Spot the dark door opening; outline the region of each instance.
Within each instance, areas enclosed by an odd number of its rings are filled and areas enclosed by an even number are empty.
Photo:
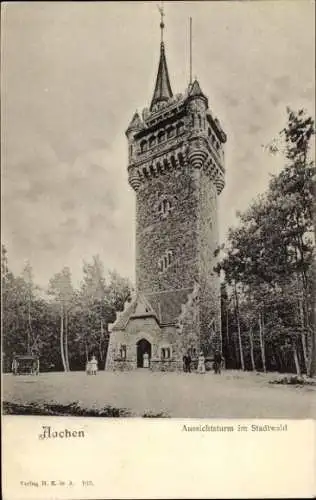
[[[137,367],[140,368],[144,367],[144,354],[148,354],[148,360],[152,359],[151,358],[151,346],[150,342],[143,338],[137,342]]]

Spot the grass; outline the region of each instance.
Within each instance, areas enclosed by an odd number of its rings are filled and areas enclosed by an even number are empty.
[[[211,372],[201,375],[194,373],[154,373],[141,369],[134,372],[125,373],[99,372],[96,377],[89,377],[83,372],[55,373],[43,373],[38,376],[14,376],[6,373],[3,377],[3,412],[10,414],[65,415],[75,415],[101,417],[130,417],[161,418],[169,417],[188,418],[316,418],[316,409],[315,386],[303,384],[288,385],[283,383],[284,375],[276,374],[258,374],[250,372],[232,371],[225,371],[220,375],[215,375]]]
[[[42,403],[15,403],[4,401],[3,404],[3,414],[10,415],[30,415],[53,416],[78,416],[101,417],[113,418],[114,417],[129,417],[132,415],[128,410],[115,408],[108,406],[99,409],[87,408],[82,407],[78,402],[74,402],[67,405]]]

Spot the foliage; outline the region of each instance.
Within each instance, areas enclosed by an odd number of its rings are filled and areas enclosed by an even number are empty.
[[[33,415],[56,416],[81,416],[114,418],[119,417],[130,417],[131,415],[130,411],[124,408],[116,408],[108,405],[102,408],[85,408],[81,406],[79,402],[74,402],[66,405],[41,402],[19,403],[8,402],[4,401],[3,404],[3,413],[13,415]]]
[[[15,276],[9,269],[6,247],[2,246],[1,261],[2,299],[1,303],[2,321],[2,339],[4,370],[10,370],[14,354],[32,354],[39,355],[41,371],[58,370],[84,369],[87,360],[92,354],[96,355],[100,364],[104,366],[108,342],[108,324],[114,321],[117,311],[123,309],[125,301],[129,299],[131,287],[130,282],[114,271],[109,271],[107,279],[99,256],[94,256],[91,263],[83,263],[83,280],[78,290],[73,288],[70,269],[66,267],[52,277],[48,285],[46,297],[41,296],[40,289],[34,284],[32,268],[28,262],[21,276]]]
[[[288,123],[281,133],[285,143],[285,165],[280,174],[272,177],[267,191],[254,200],[246,211],[238,214],[239,224],[237,228],[230,229],[227,244],[222,251],[223,256],[216,270],[223,273],[226,285],[226,298],[222,303],[225,307],[225,329],[230,332],[230,337],[236,337],[236,332],[241,324],[241,348],[238,362],[242,364],[244,352],[252,361],[252,370],[258,363],[265,369],[266,357],[269,361],[269,369],[296,371],[299,375],[303,371],[315,374],[316,367],[315,354],[315,319],[313,315],[313,261],[315,248],[314,233],[315,225],[313,209],[313,198],[315,182],[315,167],[309,156],[310,142],[314,132],[314,121],[301,110],[296,113],[287,108]],[[232,339],[225,339],[225,348],[227,349]]]
[[[316,385],[315,380],[303,378],[296,375],[292,376],[286,376],[279,379],[269,381],[269,384],[286,385],[303,386],[307,385],[308,386],[314,386]]]

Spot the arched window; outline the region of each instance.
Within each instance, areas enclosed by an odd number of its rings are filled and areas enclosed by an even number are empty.
[[[198,124],[199,128],[202,128],[202,119],[200,114],[198,114]]]
[[[173,127],[169,127],[167,130],[167,137],[168,139],[172,137],[173,137],[174,133],[174,129]]]
[[[149,146],[150,148],[154,146],[156,142],[156,138],[155,136],[151,136],[149,139]]]
[[[120,349],[120,357],[123,361],[124,360],[126,359],[127,351],[127,346],[125,344],[121,344]]]
[[[178,154],[178,161],[180,166],[184,166],[184,157],[182,153],[180,151]]]
[[[170,200],[170,199],[163,198],[160,202],[158,206],[158,211],[161,216],[166,217],[171,212],[172,208],[172,204]]]
[[[165,139],[165,131],[160,131],[158,134],[158,143],[160,143],[164,141]]]
[[[147,142],[148,141],[145,140],[141,141],[140,146],[141,153],[145,152],[147,149]]]
[[[184,129],[184,125],[183,122],[178,122],[176,127],[177,131],[177,135],[181,134],[182,133]]]
[[[167,252],[168,261],[168,265],[170,265],[172,262],[172,252],[170,251]]]
[[[165,252],[165,254],[159,259],[158,264],[159,271],[163,272],[164,271],[169,267],[170,267],[173,262],[173,252],[169,250],[170,251]]]
[[[161,173],[162,169],[161,163],[158,161],[156,164],[156,171],[157,173]]]
[[[165,347],[161,347],[161,358],[162,360],[166,360],[171,358],[171,347],[167,346],[163,346]]]

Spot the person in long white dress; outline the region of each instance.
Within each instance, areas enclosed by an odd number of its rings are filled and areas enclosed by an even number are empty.
[[[86,374],[89,375],[91,374],[91,362],[88,360],[86,363]]]
[[[98,367],[98,363],[96,358],[94,357],[96,356],[92,356],[90,363],[91,369],[91,373],[92,375],[96,375],[97,373]]]
[[[18,363],[16,359],[13,359],[12,366],[12,372],[15,376],[17,373],[18,367]]]
[[[149,366],[149,357],[148,353],[144,353],[143,358],[143,366],[144,368],[148,368]]]
[[[39,370],[40,366],[39,359],[35,360],[34,364],[33,375],[34,375],[38,376],[39,374]]]
[[[197,372],[200,373],[205,373],[206,369],[205,368],[205,358],[203,352],[201,351],[198,358],[198,363]]]

